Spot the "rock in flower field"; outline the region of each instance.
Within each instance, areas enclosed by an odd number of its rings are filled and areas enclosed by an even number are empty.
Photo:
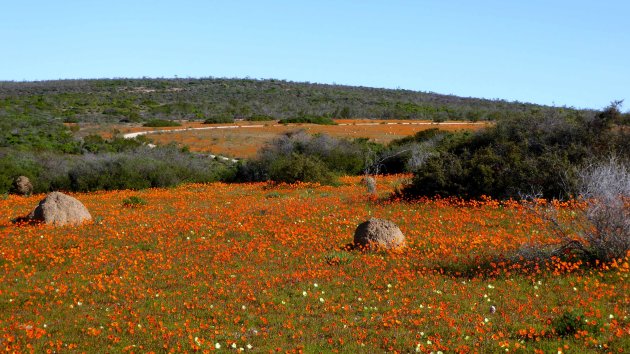
[[[517,203],[486,200],[471,202],[440,199],[405,202],[366,195],[359,177],[343,179],[341,186],[245,184],[194,184],[172,189],[104,192],[77,195],[91,213],[95,221],[78,226],[15,224],[12,220],[27,213],[43,195],[25,197],[9,196],[0,200],[0,349],[12,352],[189,352],[193,351],[312,352],[630,352],[630,294],[628,258],[590,268],[558,260],[546,265],[526,267],[503,260],[528,241],[552,242],[552,236],[543,223]],[[396,252],[364,252],[347,248],[358,224],[372,217],[394,220],[405,236],[406,247]],[[379,178],[380,193],[391,192],[401,176]],[[148,202],[135,208],[125,208],[121,201],[135,195]],[[580,206],[567,204],[566,211]]]

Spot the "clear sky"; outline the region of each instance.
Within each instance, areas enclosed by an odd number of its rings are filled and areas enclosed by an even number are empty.
[[[154,77],[252,77],[408,89],[458,95],[601,109],[615,99],[627,99],[623,111],[630,109],[630,0],[583,1],[579,0],[413,1],[391,0],[241,1],[79,0],[0,0],[0,80],[38,80],[76,78]]]

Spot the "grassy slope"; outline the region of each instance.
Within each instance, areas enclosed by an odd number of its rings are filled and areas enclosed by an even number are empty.
[[[308,115],[327,115],[337,118],[369,118],[426,119],[433,120],[456,119],[495,120],[509,114],[553,108],[524,103],[468,98],[424,92],[291,82],[276,80],[221,79],[117,79],[113,80],[72,80],[37,82],[0,82],[0,112],[3,106],[19,107],[45,113],[69,121],[117,121],[121,119],[136,121],[158,118],[176,119],[181,118],[202,120],[212,116],[247,117],[258,115],[272,116],[277,119]]]
[[[41,197],[0,199],[0,320],[0,345],[19,351],[73,348],[77,351],[171,351],[213,350],[218,342],[222,349],[252,346],[253,351],[285,350],[365,352],[454,351],[498,352],[507,349],[579,352],[607,349],[629,351],[628,265],[592,270],[560,270],[571,265],[559,264],[556,271],[521,271],[496,264],[495,275],[464,277],[453,273],[472,269],[485,260],[510,251],[530,238],[543,240],[548,236],[540,221],[523,214],[519,206],[482,202],[465,205],[444,201],[404,202],[376,202],[366,197],[358,178],[348,178],[341,187],[241,185],[189,185],[167,190],[124,191],[76,195],[90,210],[98,222],[73,229],[11,225],[9,219],[27,213]],[[340,250],[351,239],[355,226],[371,215],[395,220],[408,238],[408,250],[397,254],[367,253]],[[567,311],[581,311],[591,325],[575,337],[561,338],[552,334],[553,321]],[[140,208],[123,208],[122,200],[136,194],[149,202]],[[379,179],[380,192],[389,193],[397,183],[397,176]],[[495,315],[488,312],[491,305],[498,307]]]

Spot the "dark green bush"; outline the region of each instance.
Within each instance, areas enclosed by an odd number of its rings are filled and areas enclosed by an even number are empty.
[[[42,168],[32,160],[24,156],[24,153],[0,153],[0,194],[11,192],[13,192],[13,184],[16,178],[22,175],[28,177],[31,182],[34,183],[34,178],[42,172]],[[37,191],[35,184],[34,186],[35,191]]]
[[[584,330],[586,326],[583,315],[581,313],[569,312],[565,312],[559,317],[555,318],[552,322],[553,329],[556,335],[562,337],[566,337],[575,335],[579,331]]]
[[[0,110],[0,147],[8,147],[24,151],[30,151],[34,150],[43,151],[56,151],[66,153],[80,153],[79,142],[75,140],[70,129],[62,124],[61,120],[52,118],[47,114],[28,114],[13,112],[3,114],[2,110]]]
[[[324,162],[315,157],[302,154],[295,154],[279,158],[273,161],[269,167],[269,176],[271,180],[278,182],[290,183],[303,182],[309,182],[325,184],[332,184],[335,180],[335,176],[328,168]]]
[[[629,134],[623,130],[611,128],[610,121],[611,113],[606,110],[589,117],[579,116],[538,115],[529,117],[516,117],[503,119],[496,126],[476,133],[446,135],[436,147],[435,153],[416,171],[412,183],[402,191],[409,197],[442,195],[469,198],[477,198],[484,195],[499,199],[519,197],[520,193],[534,192],[548,198],[565,198],[574,193],[577,185],[576,168],[585,161],[615,151],[624,156],[629,153],[628,146]]]
[[[266,115],[254,115],[246,119],[249,121],[274,121],[275,119],[274,117]]]
[[[143,124],[144,127],[172,127],[181,126],[181,124],[177,122],[171,120],[159,119],[153,119],[148,121]]]
[[[335,125],[334,120],[328,117],[321,116],[305,115],[295,117],[283,119],[279,121],[280,124],[297,123],[304,123],[324,125]]]
[[[236,181],[264,181],[269,180],[286,181],[295,179],[291,175],[303,181],[314,181],[311,177],[293,170],[294,166],[287,166],[291,163],[299,163],[301,170],[309,170],[317,175],[316,179],[323,183],[330,183],[329,173],[334,174],[345,174],[354,175],[363,173],[365,166],[368,149],[379,145],[371,143],[364,139],[352,140],[334,138],[324,134],[310,135],[303,131],[286,133],[264,146],[259,152],[256,158],[240,164],[237,170]],[[281,171],[282,167],[289,171],[285,174]]]
[[[234,118],[226,116],[216,116],[214,117],[210,117],[204,120],[204,124],[210,124],[229,123],[234,123]]]

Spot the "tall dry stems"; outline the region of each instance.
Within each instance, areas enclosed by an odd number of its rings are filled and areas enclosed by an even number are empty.
[[[626,257],[630,249],[630,170],[627,163],[614,155],[605,160],[594,163],[583,168],[578,172],[579,180],[578,199],[584,203],[584,208],[577,210],[569,222],[561,217],[559,209],[552,203],[537,203],[534,195],[524,196],[531,201],[529,210],[540,216],[550,227],[558,242],[553,245],[547,245],[531,244],[523,246],[518,253],[519,258],[530,259],[547,259],[553,256],[558,256],[568,253],[572,253],[588,261],[599,261],[606,262]]]

